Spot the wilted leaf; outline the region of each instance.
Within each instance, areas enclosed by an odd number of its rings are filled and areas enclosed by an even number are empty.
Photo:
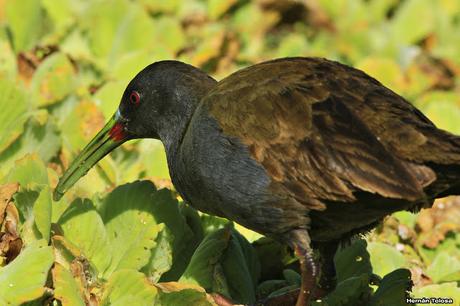
[[[25,248],[14,261],[4,267],[0,267],[0,304],[5,305],[16,305],[39,298],[43,295],[46,289],[44,286],[48,275],[48,272],[53,262],[53,257],[52,248],[46,245],[46,242],[42,240],[33,243]]]
[[[22,240],[19,236],[19,214],[13,202],[11,201],[14,194],[18,191],[19,185],[16,183],[5,184],[0,186],[0,266],[7,264],[16,258],[19,254],[23,245]]]
[[[73,110],[67,115],[61,127],[64,140],[71,146],[69,146],[75,153],[83,149],[85,145],[89,142],[104,125],[105,119],[97,107],[92,101],[84,100],[74,106]]]
[[[64,305],[73,306],[85,306],[85,302],[81,295],[80,289],[73,276],[70,272],[61,265],[56,262],[52,270],[54,289],[54,297],[58,300]]]
[[[17,183],[9,183],[4,185],[0,185],[0,227],[3,223],[7,206],[10,202],[13,196],[19,189],[19,184]]]
[[[159,283],[154,285],[159,289],[159,298],[156,302],[159,306],[180,305],[207,306],[215,305],[213,299],[207,295],[204,289],[198,286],[179,283],[173,282],[169,282],[165,283]]]
[[[55,53],[45,59],[40,65],[32,78],[31,89],[38,102],[38,106],[50,105],[63,99],[72,92],[75,88],[76,83],[75,72],[73,67],[67,56],[62,53]]]

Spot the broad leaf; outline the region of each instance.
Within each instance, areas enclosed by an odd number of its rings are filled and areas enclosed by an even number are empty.
[[[14,48],[17,53],[30,49],[36,44],[40,36],[43,17],[43,13],[40,6],[40,0],[23,0],[19,1],[6,1],[6,15],[9,26],[12,33],[13,43]]]
[[[384,243],[376,242],[371,242],[368,246],[368,251],[370,255],[371,262],[374,273],[382,277],[394,270],[403,267],[407,266],[406,260],[402,254],[397,250],[393,247]]]
[[[81,290],[78,285],[70,271],[66,269],[61,265],[56,262],[52,271],[54,288],[54,295],[56,299],[60,301],[63,305],[74,306],[85,306],[85,303],[81,295],[80,290]]]
[[[43,241],[37,241],[29,245],[20,253],[18,257],[6,266],[0,268],[0,303],[3,305],[18,305],[22,303],[36,299],[42,296],[46,290],[45,285],[49,270],[54,260],[53,255],[52,248],[47,246],[47,242]]]
[[[107,268],[111,262],[112,254],[112,249],[110,248],[108,236],[102,220],[91,201],[87,200],[76,199],[59,219],[58,224],[62,227],[65,238],[82,250],[83,256],[87,258],[95,267],[100,277]]]
[[[134,270],[125,269],[114,272],[104,287],[104,293],[102,297],[101,305],[128,305],[125,303],[136,303],[134,305],[143,306],[141,305],[149,306],[153,305],[157,294],[157,289],[149,283],[144,274],[141,273]]]
[[[24,90],[18,87],[11,82],[1,78],[0,83],[0,92],[2,93],[0,96],[0,106],[1,110],[0,115],[0,130],[2,131],[0,134],[0,152],[4,151],[14,140],[18,138],[23,131],[23,126],[28,116],[28,102]]]
[[[55,53],[44,60],[38,68],[33,77],[31,85],[32,91],[38,102],[38,106],[50,105],[63,99],[71,93],[75,88],[76,84],[75,71],[69,59],[62,53]]]

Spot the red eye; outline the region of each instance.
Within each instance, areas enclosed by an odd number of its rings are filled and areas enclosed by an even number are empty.
[[[132,91],[130,95],[130,102],[134,105],[139,105],[140,101],[140,96],[138,92],[136,91]]]

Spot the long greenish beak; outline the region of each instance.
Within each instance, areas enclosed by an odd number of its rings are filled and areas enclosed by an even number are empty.
[[[89,169],[93,166],[106,155],[114,149],[123,143],[128,139],[127,135],[124,130],[123,121],[118,111],[94,138],[90,141],[79,155],[78,155],[64,174],[60,179],[55,191],[54,189],[53,199],[57,201],[83,176],[87,173]]]

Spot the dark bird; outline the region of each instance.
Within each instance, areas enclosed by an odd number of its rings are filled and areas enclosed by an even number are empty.
[[[182,197],[196,209],[235,221],[250,229],[288,244],[300,259],[302,282],[296,305],[308,305],[312,297],[322,296],[335,287],[334,254],[340,242],[374,227],[387,215],[400,210],[415,210],[431,206],[435,198],[460,193],[460,137],[439,129],[409,102],[363,72],[339,63],[320,58],[284,58],[261,63],[238,71],[218,82],[199,69],[179,61],[161,61],[147,66],[127,86],[115,115],[83,150],[60,180],[54,195],[56,200],[107,153],[129,139],[154,138],[163,141],[173,184]],[[315,262],[312,249],[319,250],[320,260]]]

